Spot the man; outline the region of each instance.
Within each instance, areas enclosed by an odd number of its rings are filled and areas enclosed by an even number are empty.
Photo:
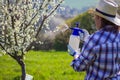
[[[120,80],[120,26],[120,20],[117,16],[117,12],[118,6],[115,2],[108,0],[100,0],[94,12],[95,13],[95,17],[94,17],[97,30],[96,32],[89,36],[89,38],[85,42],[82,48],[82,50],[80,54],[76,52],[72,48],[72,47],[68,45],[68,49],[70,50],[69,54],[73,56],[74,56],[74,60],[72,61],[71,65],[75,71],[86,71],[86,75],[85,80]]]

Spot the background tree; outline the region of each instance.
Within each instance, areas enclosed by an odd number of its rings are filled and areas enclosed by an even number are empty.
[[[22,74],[21,79],[24,80],[25,80],[26,74],[24,59],[24,57],[27,51],[29,51],[31,48],[33,43],[36,41],[40,31],[41,31],[43,27],[49,27],[47,23],[48,23],[50,18],[54,15],[55,10],[59,7],[63,0],[0,0],[0,33],[1,31],[0,38],[0,48],[2,52],[7,54],[13,58],[13,59],[17,61],[17,63],[21,66]]]
[[[68,29],[66,32],[58,34],[59,35],[56,35],[54,42],[54,49],[57,51],[66,51],[67,49],[67,45],[69,40],[70,32]]]

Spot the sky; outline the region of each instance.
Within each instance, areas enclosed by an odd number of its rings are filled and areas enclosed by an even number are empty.
[[[95,4],[99,1],[97,0],[65,0],[65,3],[63,4],[70,6],[71,8],[75,8],[80,9],[84,7],[95,6],[97,5]]]

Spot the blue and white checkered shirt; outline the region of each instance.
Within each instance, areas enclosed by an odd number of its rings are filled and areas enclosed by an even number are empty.
[[[120,80],[120,33],[115,31],[110,26],[106,26],[108,27],[103,28],[100,30],[91,35],[88,40],[84,43],[82,50],[78,58],[73,60],[71,65],[74,69],[76,71],[86,71],[86,75],[85,80]]]

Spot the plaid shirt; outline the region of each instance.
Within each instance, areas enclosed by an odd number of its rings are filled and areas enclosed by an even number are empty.
[[[86,71],[86,75],[85,80],[120,80],[120,33],[115,31],[113,31],[115,30],[109,27],[111,26],[106,26],[108,27],[103,28],[100,30],[91,35],[88,40],[84,43],[82,50],[78,58],[73,60],[71,64],[71,65],[74,69],[76,71]]]

